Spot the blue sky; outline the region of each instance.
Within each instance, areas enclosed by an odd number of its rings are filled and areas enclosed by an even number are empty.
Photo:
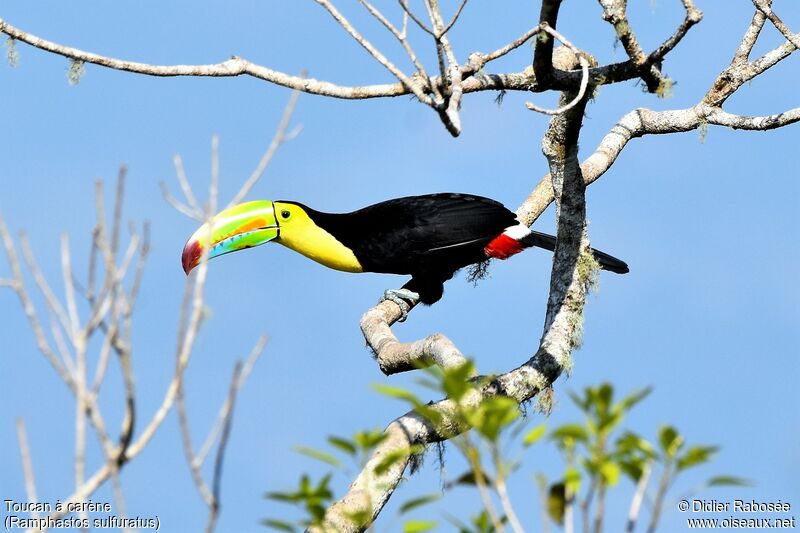
[[[755,480],[754,488],[708,490],[706,497],[788,501],[800,507],[800,429],[796,385],[800,377],[797,276],[800,194],[794,157],[800,134],[797,126],[762,134],[720,129],[632,141],[614,167],[587,192],[592,244],[628,261],[629,275],[602,274],[599,292],[589,300],[583,349],[576,353],[574,374],[556,384],[558,404],[547,423],[554,426],[578,417],[564,392],[609,379],[621,392],[652,384],[656,391],[632,414],[628,425],[652,439],[659,424],[674,423],[690,441],[722,445],[718,459],[679,482],[675,496],[713,474],[728,473]],[[46,276],[61,291],[57,241],[64,230],[72,237],[77,272],[84,272],[93,221],[93,182],[100,176],[110,186],[121,162],[129,165],[125,219],[152,222],[152,247],[134,327],[134,359],[141,417],[148,418],[160,401],[173,369],[174,334],[184,277],[178,260],[183,245],[196,226],[163,202],[157,183],[163,180],[177,191],[171,156],[180,152],[196,190],[208,184],[211,135],[221,136],[221,200],[228,201],[269,144],[289,91],[252,79],[157,79],[89,67],[77,87],[66,84],[67,61],[20,44],[18,67],[0,66],[0,212],[13,231],[25,228]],[[322,473],[321,466],[291,451],[295,444],[323,447],[326,436],[385,426],[404,406],[375,395],[371,383],[412,384],[413,376],[383,377],[365,349],[357,320],[385,289],[403,284],[402,277],[346,274],[328,270],[278,246],[266,246],[211,263],[207,295],[211,316],[201,334],[185,382],[196,439],[204,435],[224,397],[234,360],[245,356],[261,332],[269,334],[270,344],[240,396],[226,463],[220,531],[259,531],[262,517],[293,516],[286,508],[261,499],[262,492],[290,488],[302,472]],[[462,191],[491,196],[514,209],[547,170],[538,145],[548,120],[523,108],[525,99],[553,105],[556,96],[508,94],[500,107],[489,94],[467,95],[462,112],[464,134],[453,140],[429,109],[406,98],[357,102],[302,95],[294,120],[304,126],[300,137],[283,147],[249,199],[294,199],[324,211],[346,211],[391,197],[440,191]],[[236,55],[291,73],[307,68],[311,76],[348,85],[393,81],[315,2],[28,2],[8,0],[0,12],[10,23],[52,40],[109,55],[151,63],[211,63]],[[0,289],[0,386],[4,407],[0,416],[0,498],[25,499],[13,421],[21,415],[27,423],[41,500],[52,501],[72,492],[73,410],[70,395],[39,353],[13,293]],[[546,253],[535,250],[492,265],[490,278],[473,287],[460,276],[447,284],[445,299],[395,329],[404,341],[442,330],[487,373],[512,369],[535,351],[544,317],[550,261]],[[588,109],[580,147],[584,158],[622,114],[640,105],[662,110],[695,104],[732,55],[753,11],[749,1],[730,2],[698,2],[706,18],[668,58],[664,70],[678,82],[670,99],[656,99],[631,82],[603,88]],[[176,419],[171,414],[145,452],[122,473],[130,515],[158,515],[168,531],[197,531],[206,517],[184,463]],[[452,36],[458,55],[492,50],[519,36],[536,22],[538,2],[508,1],[502,10],[470,2]],[[794,56],[734,95],[727,110],[749,114],[772,114],[799,105],[792,83],[800,65]],[[558,29],[604,63],[624,58],[595,2],[563,4]],[[677,1],[632,4],[631,20],[646,50],[658,45],[683,17]],[[510,488],[524,522],[539,527],[531,475],[538,470],[557,477],[561,464],[554,451],[544,448],[530,454]],[[395,531],[397,502],[439,488],[440,471],[433,459],[404,485],[377,525],[378,531]],[[405,66],[401,52],[352,1],[339,6],[363,32]],[[478,503],[476,494],[460,491],[444,500],[450,514],[470,513]],[[622,523],[630,487],[611,501],[609,530]],[[800,28],[800,5],[784,1],[774,6],[792,29]],[[519,71],[530,59],[525,46],[492,70]],[[120,413],[116,386],[101,400],[113,428]],[[682,530],[684,516],[670,507],[664,518],[664,531]],[[780,36],[768,26],[757,52],[777,46]],[[451,450],[446,472],[458,475],[461,463]],[[535,227],[553,231],[551,211]],[[337,478],[339,495],[349,480]],[[111,500],[106,488],[95,499]],[[417,34],[418,50],[429,43]],[[0,261],[0,278],[9,274]]]

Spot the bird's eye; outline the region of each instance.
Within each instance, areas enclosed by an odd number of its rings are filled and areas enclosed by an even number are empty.
[[[282,210],[281,212],[281,216],[284,220],[288,220],[289,219],[291,214],[290,211],[286,210]]]

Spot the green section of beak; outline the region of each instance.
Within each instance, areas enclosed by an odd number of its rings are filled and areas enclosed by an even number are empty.
[[[273,201],[254,201],[237,205],[225,210],[214,216],[211,222],[202,225],[190,238],[185,245],[182,256],[182,264],[187,275],[200,261],[204,252],[207,248],[209,259],[229,253],[263,244],[279,237],[280,229],[275,216]]]

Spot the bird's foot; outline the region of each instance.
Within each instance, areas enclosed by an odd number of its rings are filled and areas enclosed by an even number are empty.
[[[398,320],[398,322],[403,322],[407,319],[408,313],[413,305],[416,305],[419,301],[420,297],[418,293],[405,289],[390,289],[385,291],[385,292],[379,303],[388,300],[397,304],[401,311],[401,316]]]

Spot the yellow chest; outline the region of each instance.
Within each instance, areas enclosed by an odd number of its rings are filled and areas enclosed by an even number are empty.
[[[351,250],[346,247],[328,232],[317,226],[309,220],[308,223],[294,225],[290,231],[282,231],[278,242],[291,249],[323,265],[336,270],[351,272],[363,272],[363,268]]]

